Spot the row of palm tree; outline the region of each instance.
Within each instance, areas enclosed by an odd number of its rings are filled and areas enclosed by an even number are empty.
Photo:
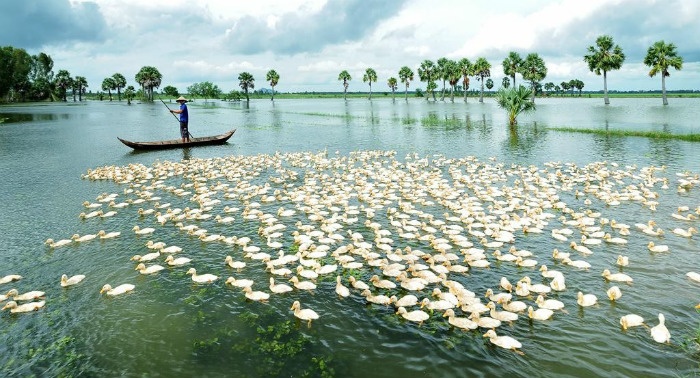
[[[494,82],[490,79],[492,65],[486,58],[480,57],[473,63],[467,57],[457,61],[444,58],[437,59],[437,64],[431,60],[423,60],[418,69],[418,76],[421,81],[426,83],[427,101],[432,95],[433,101],[437,101],[435,91],[439,88],[435,81],[443,81],[440,100],[444,101],[448,82],[450,87],[451,100],[454,101],[454,93],[461,80],[465,103],[470,82],[469,78],[473,77],[480,82],[480,91],[479,102],[483,102],[484,85],[490,89]],[[518,52],[511,51],[502,63],[503,72],[506,76],[502,81],[502,87],[508,88],[512,79],[513,88],[517,90],[516,75],[520,73],[531,89],[530,101],[534,102],[536,93],[547,74],[547,68],[543,59],[536,53],[530,53],[523,59]],[[604,75],[604,103],[609,104],[607,85],[607,73],[612,70],[620,69],[625,58],[620,46],[614,44],[611,36],[604,35],[597,38],[595,46],[589,46],[583,58],[591,71],[598,75]],[[648,74],[652,77],[661,72],[662,78],[662,96],[664,105],[668,104],[665,86],[665,78],[670,75],[669,68],[681,69],[683,59],[677,53],[676,46],[672,43],[667,44],[663,40],[655,43],[650,47],[644,60],[644,64],[652,68]],[[581,80],[573,79],[568,82],[562,82],[559,88],[553,83],[544,84],[547,91],[578,89],[580,94],[585,84]],[[405,86],[405,97],[407,101],[410,82],[414,80],[414,72],[407,66],[402,66],[398,73],[399,79]],[[371,101],[372,83],[377,81],[376,71],[370,67],[364,72],[363,81],[369,83],[369,98]],[[345,99],[351,76],[347,70],[342,70],[338,77],[343,84]],[[391,76],[386,82],[393,94],[397,87],[397,79]]]

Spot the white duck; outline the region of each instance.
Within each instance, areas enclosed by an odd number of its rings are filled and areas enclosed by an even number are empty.
[[[608,269],[604,269],[602,275],[606,280],[611,281],[619,282],[632,283],[633,281],[632,277],[626,274],[622,273],[611,273]]]
[[[595,305],[597,302],[597,297],[593,294],[583,294],[583,293],[579,291],[577,295],[577,303],[582,307],[587,307]]]
[[[693,281],[700,283],[700,273],[699,273],[692,271],[687,273],[686,272],[686,276]]]
[[[237,279],[233,277],[229,276],[225,282],[225,284],[231,285],[235,287],[243,288],[252,286],[254,283],[254,281],[249,279]]]
[[[252,287],[250,286],[245,286],[243,289],[246,298],[253,301],[266,301],[270,298],[270,294],[260,291],[253,291]]]
[[[14,301],[8,301],[0,310],[4,310],[9,309],[11,313],[20,313],[36,311],[40,309],[45,306],[45,301],[31,302],[19,305]]]
[[[302,309],[299,301],[294,301],[290,310],[294,310],[294,315],[299,319],[308,321],[308,326],[310,326],[312,320],[319,319],[319,315],[312,309]]]
[[[54,240],[50,238],[45,241],[45,244],[49,246],[51,248],[58,248],[72,243],[73,241],[70,239],[64,239],[56,241],[54,241]]]
[[[608,297],[611,301],[615,301],[619,299],[622,295],[622,293],[618,286],[611,286],[606,292],[606,293]]]
[[[665,325],[665,318],[663,314],[659,313],[658,317],[659,321],[659,324],[655,326],[650,329],[651,335],[654,340],[659,343],[666,343],[670,342],[670,338],[671,336],[669,331]]]
[[[539,308],[535,311],[532,306],[528,306],[528,316],[530,319],[541,320],[547,320],[551,318],[553,314],[553,310],[552,310],[545,308]]]
[[[145,275],[152,274],[159,272],[164,269],[164,267],[160,265],[155,264],[153,265],[147,266],[143,263],[139,263],[136,267],[135,270],[140,271],[138,272]]]
[[[509,349],[515,351],[519,351],[517,350],[523,346],[519,341],[512,337],[508,336],[498,336],[495,331],[492,329],[487,331],[484,335],[484,337],[488,337],[490,342],[495,345],[505,349]]]
[[[631,327],[640,326],[644,324],[644,320],[641,316],[634,314],[627,314],[629,315],[625,315],[620,318],[620,324],[624,331]]]
[[[133,284],[122,284],[114,288],[109,284],[105,284],[100,290],[100,294],[105,293],[110,296],[114,296],[123,294],[129,292],[133,291],[135,287]]]
[[[669,249],[668,245],[657,245],[652,241],[650,241],[647,246],[650,251],[656,253],[660,253],[667,252],[670,250]]]
[[[182,248],[178,246],[171,245],[163,248],[159,251],[162,253],[166,253],[170,254],[177,253],[182,251]]]
[[[454,327],[466,330],[473,330],[478,328],[478,324],[472,320],[468,318],[462,317],[457,317],[453,309],[449,309],[444,312],[443,317],[448,317],[448,323]]]
[[[0,284],[4,284],[22,279],[22,276],[20,275],[15,274],[11,274],[0,278]]]
[[[41,291],[31,291],[20,294],[16,289],[12,289],[7,292],[7,297],[10,298],[10,297],[15,301],[29,301],[37,299],[43,299],[45,296],[45,292]]]
[[[180,266],[185,265],[191,262],[191,259],[186,257],[181,257],[175,258],[171,255],[168,255],[164,261],[166,263],[170,266]]]
[[[218,276],[217,276],[213,274],[206,274],[198,275],[195,268],[189,268],[189,270],[185,273],[187,274],[191,274],[192,276],[192,281],[196,282],[197,283],[211,283],[218,279]]]
[[[136,226],[134,226],[132,230],[133,230],[135,234],[140,235],[146,235],[155,232],[155,229],[149,227],[141,229],[137,224]]]
[[[66,274],[61,275],[61,279],[60,283],[62,287],[66,287],[74,285],[79,283],[87,276],[81,274],[75,275],[69,278]]]
[[[414,310],[409,312],[403,307],[398,307],[397,314],[401,315],[405,319],[409,321],[416,322],[420,324],[429,318],[429,314],[421,310]]]
[[[564,307],[564,303],[558,300],[554,299],[547,299],[545,300],[543,296],[539,295],[536,299],[535,303],[537,304],[539,308],[543,309],[554,310],[562,310]]]
[[[270,276],[269,283],[269,288],[271,292],[276,294],[280,294],[292,291],[294,289],[290,286],[285,284],[275,284],[274,278]]]
[[[348,287],[344,286],[341,281],[341,276],[337,276],[336,279],[336,285],[335,292],[341,297],[348,297],[350,294]]]

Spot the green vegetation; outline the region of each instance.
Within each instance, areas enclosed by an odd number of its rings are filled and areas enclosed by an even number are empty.
[[[674,134],[665,132],[653,131],[618,130],[614,129],[581,129],[569,127],[549,127],[548,130],[564,132],[592,134],[604,135],[608,136],[627,137],[633,136],[638,137],[643,137],[657,139],[671,139],[694,142],[700,142],[700,134]]]
[[[496,93],[496,100],[499,107],[504,109],[507,111],[509,119],[509,125],[514,127],[517,123],[517,116],[521,113],[527,112],[535,110],[535,104],[529,98],[530,92],[522,85],[517,88],[501,89]]]
[[[338,77],[338,80],[343,82],[343,89],[344,87],[343,95],[345,100],[347,100],[347,89],[349,85],[349,81],[352,79],[350,74],[346,70],[342,70],[344,71],[341,71]]]
[[[271,100],[272,101],[274,101],[274,90],[276,85],[278,84],[280,77],[278,73],[274,70],[272,69],[267,72],[266,76],[266,80],[270,85],[272,89]]]
[[[145,96],[145,100],[149,101],[153,101],[153,89],[160,87],[162,80],[162,74],[155,67],[151,66],[143,66],[140,70],[135,76],[136,82],[142,87],[142,91]]]

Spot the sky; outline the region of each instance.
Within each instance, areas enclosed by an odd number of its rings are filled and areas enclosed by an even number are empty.
[[[409,89],[426,87],[418,80],[417,69],[422,61],[445,57],[455,60],[485,58],[491,63],[491,76],[498,88],[504,76],[502,62],[511,50],[523,56],[535,52],[545,61],[548,71],[543,83],[582,80],[586,90],[603,90],[603,78],[591,72],[582,58],[598,36],[610,34],[626,55],[622,68],[608,73],[608,90],[660,90],[661,76],[650,77],[643,60],[649,47],[659,39],[674,44],[684,61],[682,71],[671,70],[666,82],[667,90],[700,89],[700,0],[285,0],[0,0],[0,46],[23,48],[31,54],[46,53],[54,59],[54,72],[65,68],[73,76],[86,76],[91,91],[99,91],[104,78],[120,73],[126,77],[128,84],[137,87],[134,76],[144,66],[155,66],[163,76],[161,88],[170,84],[183,93],[192,83],[210,81],[226,92],[238,88],[238,74],[248,72],[255,76],[255,89],[270,88],[264,77],[271,68],[281,76],[275,91],[288,92],[343,91],[338,74],[346,69],[352,77],[348,91],[366,91],[370,88],[362,80],[365,69],[374,68],[379,80],[371,86],[374,92],[388,91],[387,79],[397,77],[401,66],[409,66],[417,74]]]

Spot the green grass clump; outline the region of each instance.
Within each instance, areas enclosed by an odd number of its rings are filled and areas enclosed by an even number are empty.
[[[655,139],[670,139],[694,142],[700,142],[700,134],[674,134],[665,132],[653,131],[645,131],[609,129],[582,129],[567,127],[551,127],[547,130],[575,133],[593,134],[611,136],[628,137],[632,136],[637,137],[643,137]]]

